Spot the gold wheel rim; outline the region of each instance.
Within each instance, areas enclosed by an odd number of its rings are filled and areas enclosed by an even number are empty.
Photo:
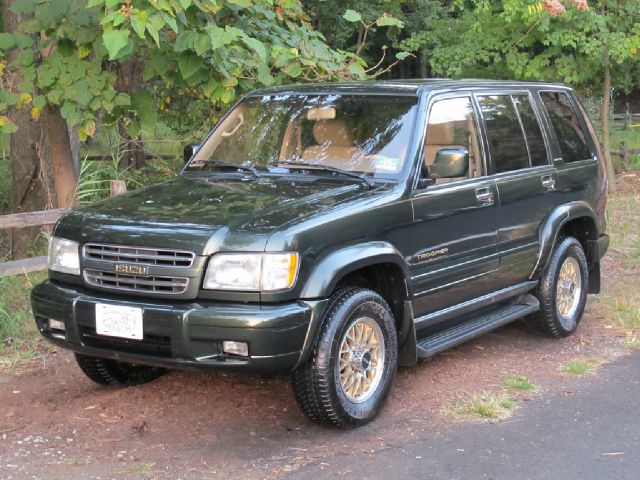
[[[376,321],[368,317],[363,317],[355,320],[348,327],[340,342],[339,359],[337,363],[339,382],[342,391],[348,400],[354,403],[362,403],[369,399],[375,392],[381,381],[384,370],[385,352],[384,339],[381,328]]]
[[[577,260],[572,257],[567,257],[561,266],[557,281],[556,292],[556,309],[563,327],[570,329],[575,325],[575,317],[580,301],[582,290],[582,283],[581,268]]]

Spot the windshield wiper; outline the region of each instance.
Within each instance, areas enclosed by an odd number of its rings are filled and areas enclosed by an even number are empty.
[[[273,165],[284,166],[292,166],[309,167],[307,168],[331,172],[357,179],[366,184],[369,188],[373,188],[375,184],[370,178],[366,176],[366,173],[358,173],[318,163],[303,162],[295,161],[279,161]]]
[[[253,166],[249,166],[228,162],[217,160],[199,160],[193,162],[190,166],[208,165],[218,166],[222,167],[233,168],[244,171],[250,172],[256,177],[260,176],[258,170]]]

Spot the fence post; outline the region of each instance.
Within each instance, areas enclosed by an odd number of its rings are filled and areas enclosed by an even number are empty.
[[[110,196],[116,196],[127,192],[127,187],[125,182],[121,180],[111,180],[110,187]]]
[[[626,106],[624,120],[624,130],[628,129],[632,121],[631,116],[630,104],[627,101]]]
[[[627,170],[628,168],[628,157],[629,153],[627,147],[626,141],[621,141],[620,143],[621,157],[621,165],[623,170]]]

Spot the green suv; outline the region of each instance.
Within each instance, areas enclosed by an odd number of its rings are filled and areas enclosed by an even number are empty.
[[[606,189],[602,155],[591,124],[570,88],[557,84],[467,80],[421,80],[287,86],[252,92],[236,104],[200,145],[186,148],[186,164],[177,179],[73,210],[58,221],[50,244],[49,279],[33,289],[33,311],[40,332],[53,344],[73,350],[80,369],[97,383],[129,385],[153,380],[170,368],[206,368],[290,374],[299,408],[312,420],[341,427],[361,425],[373,419],[382,408],[399,365],[407,366],[522,317],[536,332],[563,338],[577,330],[588,294],[600,292],[600,260],[608,246],[604,217]]]

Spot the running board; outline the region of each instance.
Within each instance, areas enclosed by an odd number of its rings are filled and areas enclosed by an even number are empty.
[[[455,326],[419,340],[417,344],[417,358],[426,358],[463,343],[502,326],[531,313],[538,311],[540,306],[537,298],[529,293],[518,298],[515,303],[506,306]]]

